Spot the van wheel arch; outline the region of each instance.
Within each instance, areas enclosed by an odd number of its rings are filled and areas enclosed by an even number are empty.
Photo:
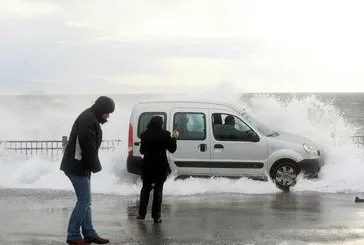
[[[299,174],[301,170],[300,168],[294,160],[285,158],[286,159],[280,159],[274,163],[270,169],[269,174],[272,180],[276,185],[278,188],[286,192],[289,191],[290,187],[295,185],[296,184],[295,180],[294,182],[287,185],[288,184],[281,183],[276,180],[278,171],[284,171],[286,170],[293,173],[297,177]]]

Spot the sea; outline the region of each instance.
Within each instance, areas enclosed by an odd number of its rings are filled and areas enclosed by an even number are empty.
[[[308,137],[317,143],[323,153],[325,162],[318,179],[307,179],[301,178],[292,190],[297,192],[354,193],[364,192],[364,154],[363,147],[353,142],[352,137],[364,135],[364,93],[241,93],[219,90],[221,91],[199,91],[187,94],[110,94],[116,104],[116,109],[107,123],[103,125],[104,139],[120,139],[122,144],[113,151],[101,151],[100,157],[103,168],[101,172],[92,176],[92,192],[122,195],[138,195],[141,187],[141,182],[138,176],[126,172],[127,137],[130,113],[134,104],[141,101],[159,99],[199,99],[224,101],[245,108],[247,112],[273,129]],[[15,140],[59,140],[64,136],[68,136],[73,122],[80,112],[91,105],[99,95],[92,94],[72,95],[26,95],[0,95],[0,108],[2,121],[0,131],[0,141]],[[13,155],[2,147],[0,151],[0,188],[18,188],[72,190],[70,182],[59,169],[60,158],[50,159],[38,155],[28,156]],[[193,195],[223,193],[248,194],[256,194],[275,193],[280,191],[270,181],[264,182],[243,178],[239,179],[217,178],[190,178],[182,180],[170,176],[165,185],[165,195]]]

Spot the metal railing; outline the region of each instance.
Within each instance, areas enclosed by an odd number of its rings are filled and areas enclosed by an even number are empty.
[[[65,148],[67,146],[68,140],[67,136],[63,136],[61,140],[18,140],[0,141],[0,147],[11,153],[18,155],[30,156],[39,155],[43,155],[48,156],[52,158],[56,158],[62,155]],[[121,140],[117,139],[110,140],[103,140],[100,147],[100,150],[112,151],[116,149],[117,147],[121,145]]]
[[[4,149],[8,152],[13,153],[17,155],[28,156],[43,155],[47,156],[51,158],[56,158],[62,156],[64,150],[67,145],[68,141],[67,136],[63,136],[61,140],[18,140],[0,141],[0,148]],[[99,150],[106,151],[112,151],[121,145],[122,141],[119,139],[114,139],[110,140],[103,140]],[[364,135],[360,135],[356,136],[352,136],[353,142],[358,145],[364,145]]]
[[[364,145],[364,135],[358,135],[356,136],[352,136],[353,142],[356,144],[360,145]]]

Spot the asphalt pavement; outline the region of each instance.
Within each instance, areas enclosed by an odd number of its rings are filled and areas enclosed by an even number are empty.
[[[110,239],[112,244],[128,244],[133,245],[140,244],[153,245],[166,244],[268,244],[279,244],[283,245],[292,244],[364,244],[364,203],[354,203],[355,194],[290,193],[248,195],[244,194],[205,194],[190,196],[165,196],[162,208],[162,224],[154,224],[149,212],[144,222],[136,219],[138,206],[138,196],[122,196],[102,194],[94,194],[92,201],[93,222],[95,228],[99,235]],[[75,202],[74,192],[54,190],[12,189],[0,189],[0,244],[14,245],[53,244],[65,244],[67,223]]]

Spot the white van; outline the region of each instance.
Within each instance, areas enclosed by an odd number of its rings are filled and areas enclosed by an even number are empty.
[[[269,176],[281,190],[289,190],[289,187],[295,185],[297,177],[301,171],[306,175],[313,177],[318,175],[322,162],[322,157],[318,148],[311,140],[295,135],[272,131],[266,126],[255,120],[243,109],[222,103],[194,101],[151,101],[136,104],[132,110],[129,127],[127,171],[139,175],[141,171],[142,156],[139,151],[140,147],[140,134],[145,130],[150,119],[156,115],[163,117],[164,121],[164,128],[170,131],[177,130],[181,133],[177,143],[177,150],[174,154],[167,153],[171,169],[180,177],[190,176],[207,177],[212,176],[239,177],[243,176],[267,180]]]

